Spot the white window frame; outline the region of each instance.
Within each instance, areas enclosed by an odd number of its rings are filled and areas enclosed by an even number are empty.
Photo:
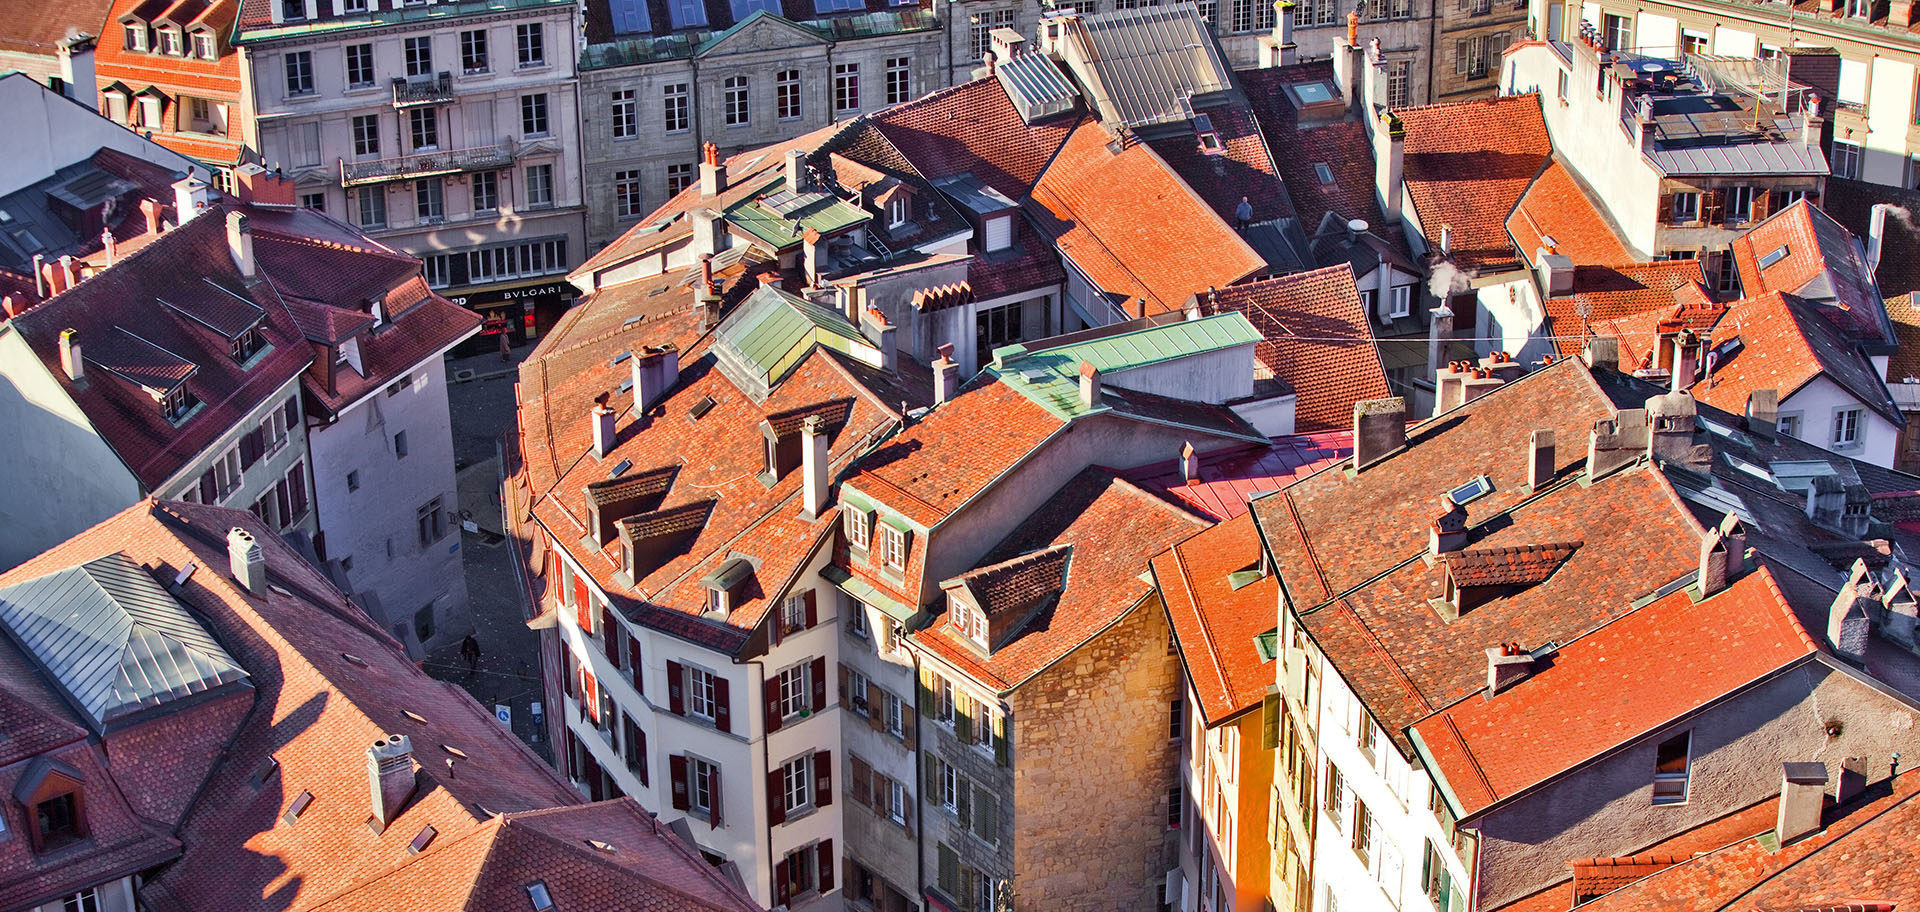
[[[792,759],[780,766],[782,789],[781,800],[784,809],[789,816],[813,808],[813,753],[808,753]]]
[[[1391,286],[1391,301],[1388,313],[1389,318],[1402,318],[1410,316],[1413,286],[1409,285]]]
[[[810,661],[804,661],[776,673],[778,695],[777,708],[782,719],[792,718],[810,710]]]
[[[888,692],[885,696],[885,725],[888,733],[897,738],[904,738],[904,722],[906,715],[906,705],[905,701]]]
[[[882,525],[882,559],[885,566],[895,570],[904,570],[906,562],[906,533],[889,525]]]
[[[719,778],[720,768],[718,764],[690,753],[685,755],[687,763],[689,812],[711,818],[712,812],[712,797],[710,789],[713,779]]]
[[[687,715],[709,721],[716,719],[717,698],[715,681],[717,675],[706,669],[692,665],[684,665],[685,680],[685,707]]]
[[[1676,223],[1688,223],[1698,221],[1700,217],[1700,192],[1678,192],[1673,194],[1669,220]]]
[[[1690,780],[1692,757],[1691,731],[1689,731],[1663,739],[1656,746],[1656,764],[1658,747],[1680,737],[1685,737],[1687,741],[1685,758],[1686,762],[1685,769],[1677,773],[1663,773],[1656,771],[1653,776],[1652,790],[1652,803],[1657,806],[1678,806],[1687,804],[1690,796]]]
[[[896,780],[888,779],[887,811],[889,819],[899,825],[905,826],[908,795],[904,784]]]
[[[871,714],[874,710],[868,703],[869,680],[864,673],[856,669],[849,667],[847,677],[847,696],[849,705],[863,717]]]
[[[909,204],[905,195],[898,195],[887,202],[887,228],[897,228],[906,224],[908,220]]]
[[[1852,448],[1860,445],[1860,430],[1864,409],[1857,407],[1836,409],[1833,414],[1832,441],[1835,448]]]

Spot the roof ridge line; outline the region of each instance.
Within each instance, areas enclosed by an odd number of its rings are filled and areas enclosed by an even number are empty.
[[[1402,685],[1418,703],[1423,711],[1423,715],[1431,715],[1435,710],[1433,704],[1412,680],[1392,652],[1384,646],[1366,622],[1353,607],[1349,599],[1343,596],[1340,600],[1340,605],[1358,626],[1365,637],[1369,647],[1382,658]],[[1365,701],[1356,693],[1355,697],[1364,707]]]

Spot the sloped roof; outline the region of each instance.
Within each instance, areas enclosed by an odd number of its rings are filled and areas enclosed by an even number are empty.
[[[1442,226],[1450,226],[1452,259],[1466,270],[1498,271],[1518,265],[1505,225],[1508,216],[1549,161],[1552,149],[1536,93],[1395,110],[1405,126],[1404,175],[1406,189],[1430,246],[1437,247]]]
[[[1614,335],[1621,340],[1623,364],[1630,360],[1638,367],[1641,357],[1652,350],[1654,340],[1636,322],[1622,320],[1642,315],[1658,315],[1654,320],[1664,319],[1683,303],[1682,291],[1697,284],[1703,276],[1697,259],[1638,263],[1575,265],[1572,294],[1547,299],[1545,330],[1552,335],[1557,352],[1566,357],[1582,353],[1588,335]],[[1683,300],[1700,305],[1682,315],[1696,331],[1711,328],[1726,308],[1688,294]]]
[[[1206,115],[1220,144],[1217,152],[1204,149],[1194,129],[1159,135],[1144,140],[1222,219],[1232,225],[1240,200],[1245,197],[1252,208],[1252,222],[1263,222],[1295,215],[1277,166],[1249,106],[1235,102],[1210,106],[1196,113]]]
[[[1728,588],[1696,603],[1686,590],[1674,592],[1563,645],[1543,669],[1492,698],[1473,694],[1415,724],[1414,733],[1465,819],[1563,774],[1614,747],[1646,736],[1686,714],[1814,653],[1813,641],[1800,626],[1769,571],[1761,567],[1732,582]],[[1686,669],[1684,676],[1651,673],[1660,668]]]
[[[1773,291],[1791,293],[1816,305],[1817,312],[1849,340],[1880,353],[1891,348],[1895,341],[1884,304],[1855,237],[1825,212],[1802,199],[1768,217],[1734,240],[1731,247],[1739,273],[1742,291],[1749,298]],[[1776,253],[1780,256],[1763,268],[1759,261]]]
[[[982,78],[938,91],[872,115],[871,122],[930,181],[965,173],[972,174],[1000,193],[1016,200],[1025,196],[1081,119],[1080,115],[1052,119],[1031,125],[1025,123],[996,79]]]
[[[1528,188],[1506,220],[1506,226],[1522,258],[1531,263],[1537,250],[1546,245],[1546,239],[1552,239],[1555,252],[1570,257],[1576,265],[1631,264],[1632,255],[1616,233],[1604,213],[1593,201],[1583,185],[1559,159],[1555,158]]]
[[[1817,376],[1826,375],[1868,407],[1898,424],[1900,413],[1870,360],[1823,318],[1820,308],[1792,295],[1770,292],[1736,302],[1713,330],[1716,343],[1738,337],[1742,346],[1716,365],[1713,373],[1693,386],[1695,398],[1731,412],[1743,411],[1748,395],[1756,389],[1776,389],[1782,402]]]
[[[878,497],[916,523],[931,527],[953,512],[1062,427],[1065,421],[1003,382],[990,377],[977,380],[855,464],[849,482],[864,493]]]
[[[1090,364],[1102,374],[1115,374],[1164,362],[1257,343],[1261,337],[1243,315],[1229,312],[1207,316],[1197,320],[1175,321],[1029,351],[1023,346],[1003,347],[983,370],[1060,418],[1069,419],[1105,408],[1121,408],[1132,391],[1120,393],[1112,404],[1105,402],[1089,410],[1080,400],[1081,364]]]
[[[1372,329],[1372,322],[1360,298],[1350,265],[1339,265],[1220,289],[1211,296],[1211,310],[1239,312],[1252,322],[1264,339],[1256,345],[1256,356],[1266,371],[1292,388],[1297,397],[1295,427],[1300,434],[1351,428],[1354,402],[1391,396]]]
[[[0,0],[0,18],[9,23],[5,38],[0,40],[0,48],[12,53],[33,55],[51,58],[56,56],[58,43],[74,31],[91,34],[99,31],[110,7],[110,0],[85,0],[69,3],[48,3],[43,0]]]
[[[1874,275],[1882,295],[1887,298],[1903,297],[1920,289],[1920,228],[1911,221],[1915,213],[1920,213],[1920,191],[1829,176],[1821,203],[1822,210],[1865,244],[1870,235],[1872,207],[1879,203],[1889,203],[1908,209],[1908,219],[1902,219],[1896,213],[1885,219],[1882,257]]]
[[[1144,6],[1077,17],[1074,36],[1085,43],[1093,80],[1099,84],[1089,89],[1103,121],[1132,128],[1180,120],[1190,116],[1192,98],[1230,89],[1232,77],[1211,29],[1191,4],[1176,4],[1165,6]]]
[[[1250,582],[1236,581],[1234,575],[1260,566],[1260,538],[1251,516],[1243,513],[1180,542],[1153,558],[1150,566],[1167,611],[1172,632],[1204,722],[1211,726],[1258,704],[1276,679],[1275,659],[1261,654],[1256,638],[1275,630],[1280,594],[1278,578],[1269,572]]]
[[[210,634],[144,569],[117,553],[0,589],[0,621],[27,647],[99,730],[127,715],[246,679],[247,674]]]
[[[1437,562],[1443,564],[1455,585],[1463,587],[1531,585],[1545,581],[1584,543],[1576,541],[1480,548],[1470,548],[1439,558]]]
[[[962,588],[968,592],[982,611],[991,617],[1017,614],[1059,594],[1065,586],[1073,549],[1071,545],[1062,544],[1044,548],[978,567],[942,583],[942,589]]]
[[[1268,494],[1352,454],[1351,430],[1309,435],[1273,438],[1269,443],[1226,448],[1198,455],[1199,473],[1196,479],[1188,480],[1183,473],[1179,458],[1147,465],[1122,473],[1130,480],[1210,520],[1220,522],[1248,512],[1248,502],[1257,496]]]

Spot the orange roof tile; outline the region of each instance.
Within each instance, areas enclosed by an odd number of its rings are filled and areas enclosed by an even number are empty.
[[[1775,213],[1734,240],[1731,247],[1740,278],[1742,293],[1751,298],[1773,290],[1798,295],[1816,305],[1817,312],[1853,343],[1872,346],[1888,346],[1895,340],[1879,293],[1854,236],[1830,216],[1803,199]],[[1763,268],[1759,261],[1778,251],[1780,257]]]
[[[1817,377],[1826,375],[1866,405],[1897,423],[1898,412],[1872,363],[1804,300],[1775,291],[1737,301],[1714,329],[1716,344],[1738,338],[1742,345],[1692,388],[1695,398],[1733,413],[1743,412],[1749,394],[1758,389],[1776,389],[1782,401]]]
[[[1666,315],[1682,303],[1681,296],[1685,291],[1687,302],[1695,304],[1706,324],[1695,329],[1709,329],[1724,310],[1693,291],[1702,277],[1698,260],[1678,260],[1638,263],[1576,265],[1571,294],[1549,299],[1544,305],[1547,315],[1545,328],[1552,336],[1559,354],[1571,357],[1582,353],[1587,336],[1612,334],[1621,337],[1623,363],[1629,360],[1628,351],[1644,354],[1652,349],[1652,338],[1640,336],[1637,324],[1629,332],[1614,324],[1624,318],[1655,314]]]
[[[1530,185],[1505,223],[1522,258],[1531,262],[1546,238],[1553,239],[1554,252],[1571,258],[1576,265],[1629,263],[1633,258],[1601,210],[1596,206],[1579,180],[1557,158]]]
[[[1255,638],[1276,629],[1279,581],[1270,573],[1234,588],[1233,574],[1260,566],[1260,537],[1250,515],[1242,514],[1176,544],[1152,559],[1151,569],[1163,599],[1188,680],[1205,723],[1211,726],[1258,704],[1275,679],[1275,661],[1261,657]]]
[[[1256,357],[1267,371],[1290,386],[1297,395],[1295,427],[1299,433],[1313,433],[1351,427],[1354,402],[1391,396],[1369,318],[1355,285],[1351,266],[1341,265],[1223,288],[1213,295],[1213,311],[1238,311],[1247,317],[1266,339],[1256,345]]]
[[[1402,109],[1395,111],[1405,125],[1404,170],[1406,189],[1430,246],[1437,246],[1443,225],[1451,227],[1452,259],[1469,270],[1501,270],[1518,264],[1505,228],[1506,219],[1550,158],[1552,149],[1536,94],[1523,94],[1494,99]]]

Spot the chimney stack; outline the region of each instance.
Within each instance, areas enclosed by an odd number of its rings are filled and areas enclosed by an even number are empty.
[[[810,520],[817,518],[826,508],[830,494],[829,477],[829,439],[825,431],[824,420],[819,414],[807,416],[802,426],[803,518]]]
[[[69,289],[80,283],[82,277],[76,259],[70,254],[62,254],[58,260],[59,268],[62,278],[62,289]]]
[[[372,816],[370,823],[378,830],[382,831],[395,820],[415,790],[415,777],[414,761],[408,736],[402,734],[389,734],[371,744],[367,751]]]
[[[1646,399],[1645,410],[1650,428],[1647,455],[1670,462],[1689,463],[1694,461],[1694,440],[1697,406],[1692,396],[1684,391],[1676,391]]]
[[[97,83],[94,56],[96,41],[94,37],[85,34],[57,42],[56,48],[59,60],[61,79],[65,82],[67,96],[89,109],[98,110]]]
[[[1613,418],[1597,421],[1590,433],[1586,472],[1589,481],[1594,481],[1635,462],[1647,452],[1651,435],[1646,411],[1642,409],[1622,409],[1616,411]]]
[[[1696,584],[1700,598],[1706,598],[1724,589],[1733,575],[1738,572],[1742,558],[1731,553],[1734,543],[1729,541],[1720,528],[1710,530],[1701,541]]]
[[[175,198],[176,223],[185,224],[207,206],[209,198],[208,184],[195,175],[195,169],[190,167],[185,178],[173,183]]]
[[[160,202],[147,198],[142,198],[139,204],[146,226],[146,235],[158,235],[162,230],[162,208]]]
[[[235,264],[243,277],[252,278],[256,275],[257,269],[249,218],[246,214],[238,211],[230,211],[227,215],[227,237],[229,248]]]
[[[1916,628],[1920,626],[1920,605],[1903,570],[1896,568],[1882,596],[1882,602],[1885,608],[1882,633],[1909,649],[1914,651],[1920,644],[1916,644]]]
[[[608,404],[603,402],[595,406],[592,414],[593,452],[596,459],[604,458],[614,449],[617,440],[616,423],[616,411]]]
[[[1393,225],[1401,220],[1404,151],[1406,130],[1399,116],[1389,110],[1379,115],[1379,127],[1374,133],[1376,165],[1376,191],[1382,202],[1383,221],[1382,230],[1390,230]]]
[[[1528,490],[1537,492],[1546,486],[1552,479],[1555,473],[1556,452],[1555,445],[1555,432],[1551,429],[1537,429],[1530,433],[1528,468]]]
[[[1080,380],[1080,406],[1084,409],[1092,409],[1100,407],[1102,403],[1101,381],[1098,370],[1089,361],[1082,361],[1079,368]]]
[[[669,344],[657,348],[648,346],[634,352],[631,358],[632,387],[636,420],[640,420],[666,393],[678,380],[678,349]]]
[[[229,569],[234,579],[250,594],[264,596],[267,590],[265,558],[262,550],[252,534],[240,527],[233,527],[227,537]]]
[[[1453,330],[1454,313],[1444,302],[1430,310],[1427,373],[1436,378],[1442,368],[1442,359],[1445,349],[1445,343],[1451,339]]]
[[[1450,257],[1451,251],[1452,227],[1444,223],[1440,228],[1439,252],[1442,257]]]
[[[1849,579],[1837,595],[1830,607],[1827,629],[1827,638],[1835,653],[1840,657],[1856,664],[1863,663],[1870,636],[1869,610],[1879,608],[1879,590],[1863,560],[1857,559],[1852,567]]]
[[[1430,525],[1429,557],[1433,559],[1463,550],[1468,541],[1468,516],[1466,508],[1452,500],[1450,496],[1443,494],[1441,498],[1443,513]]]
[[[1776,831],[1779,845],[1786,846],[1820,830],[1828,776],[1825,765],[1819,762],[1786,762],[1778,805]]]
[[[1530,676],[1533,669],[1534,659],[1516,643],[1504,643],[1499,646],[1486,648],[1488,667],[1485,699],[1490,699]]]
[[[1543,248],[1536,250],[1536,261],[1538,265],[1539,278],[1545,296],[1551,298],[1572,294],[1575,265],[1571,257]]]
[[[102,234],[103,251],[105,259],[105,266],[112,266],[117,258],[117,240],[114,236],[111,226],[103,229]]]
[[[954,346],[950,343],[944,343],[937,348],[938,355],[931,365],[934,376],[934,403],[938,405],[949,400],[958,392],[959,380],[959,365],[953,359]]]
[[[1406,430],[1407,413],[1405,398],[1392,398],[1358,401],[1354,407],[1353,470],[1361,471],[1405,448],[1407,443]]]
[[[31,262],[35,293],[36,297],[44,299],[57,293],[50,288],[44,254],[36,253],[32,256]]]
[[[1181,452],[1181,471],[1185,483],[1192,484],[1200,480],[1200,460],[1191,441],[1186,441],[1183,446]]]
[[[806,153],[799,149],[791,149],[786,152],[784,162],[784,176],[787,189],[797,193],[807,188],[806,162]]]
[[[1595,371],[1602,370],[1618,371],[1620,366],[1618,338],[1613,336],[1598,336],[1587,339],[1583,354],[1585,362],[1590,369]]]
[[[1343,105],[1351,111],[1361,94],[1360,81],[1362,74],[1360,68],[1366,65],[1364,54],[1357,41],[1357,16],[1351,18],[1346,41],[1335,40],[1332,50],[1332,61],[1335,83],[1340,93]],[[1363,118],[1362,123],[1370,122]]]
[[[1778,426],[1778,394],[1776,389],[1757,389],[1749,394],[1745,410],[1745,427],[1748,432],[1756,436],[1769,439],[1775,436]]]
[[[696,258],[715,255],[726,247],[726,231],[725,222],[718,213],[712,209],[701,207],[693,210],[690,215],[692,230],[692,253]]]
[[[827,243],[819,231],[809,227],[802,236],[803,246],[803,261],[805,274],[810,285],[818,284],[827,267]]]
[[[82,345],[76,329],[69,328],[62,331],[58,338],[58,349],[62,369],[71,382],[79,383],[85,381]]]
[[[1870,276],[1876,273],[1882,258],[1886,217],[1890,210],[1897,208],[1893,203],[1875,203],[1871,209],[1869,233],[1866,248],[1867,263]]]
[[[1821,137],[1823,121],[1820,115],[1821,97],[1816,93],[1809,93],[1802,108],[1803,125],[1802,144],[1809,147],[1818,145]]]
[[[727,170],[725,164],[721,162],[717,145],[709,141],[702,144],[702,162],[699,170],[700,194],[703,199],[717,196],[727,188]]]

